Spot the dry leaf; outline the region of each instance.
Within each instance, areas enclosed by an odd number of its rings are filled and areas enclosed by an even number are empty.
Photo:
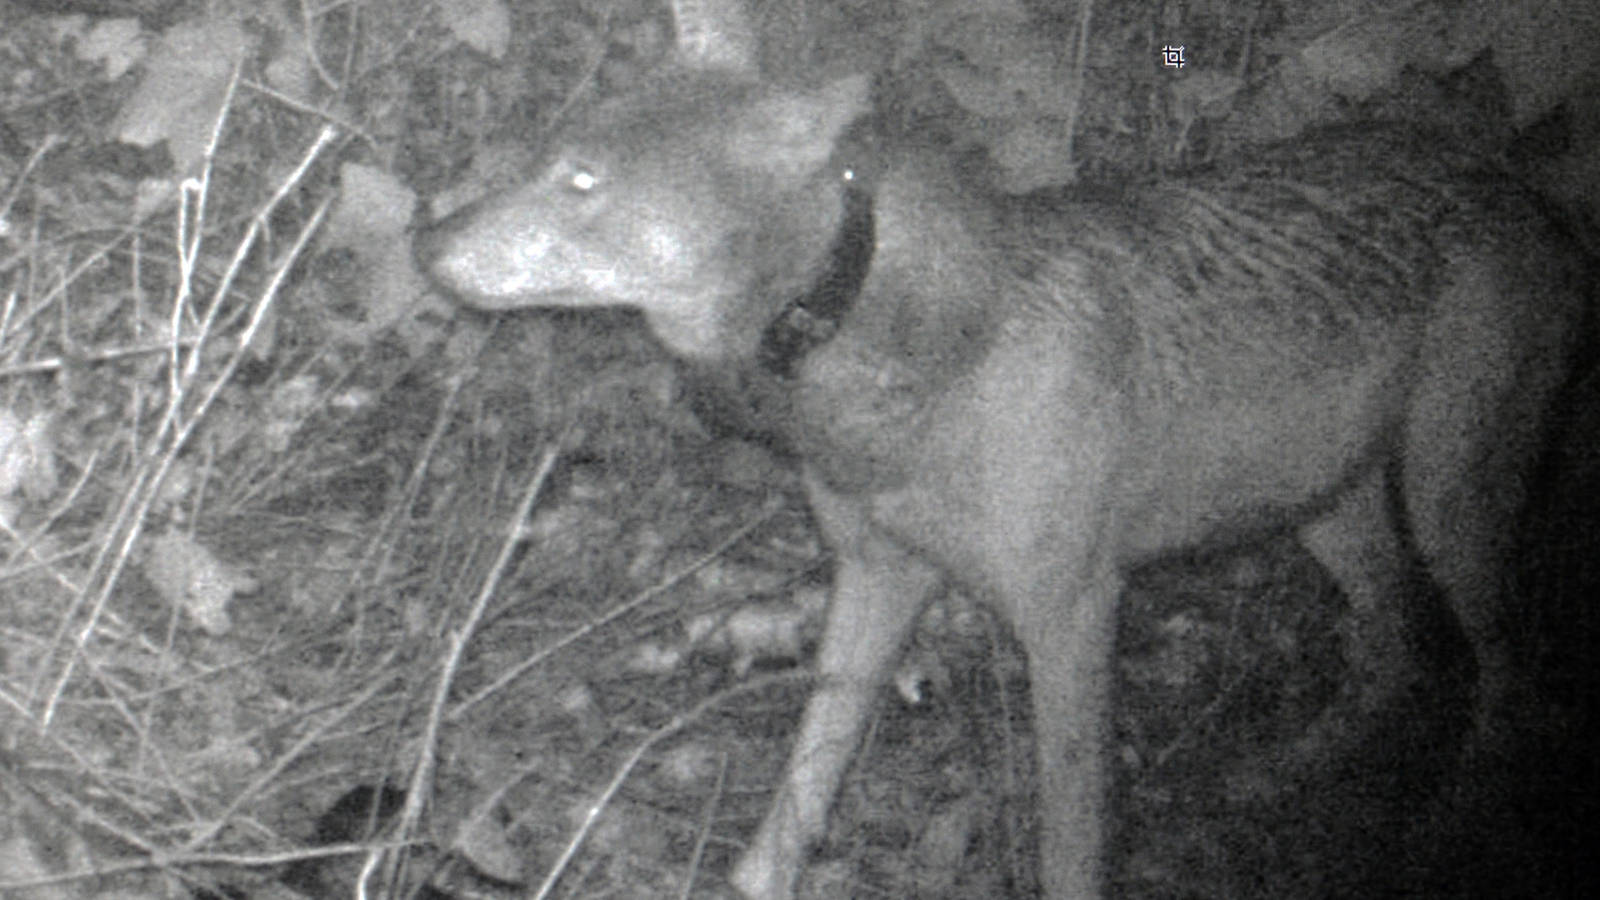
[[[8,501],[19,492],[31,499],[44,499],[56,491],[59,479],[54,459],[53,441],[49,432],[50,417],[43,413],[36,413],[25,422],[12,410],[0,408],[0,501]],[[8,525],[13,517],[9,512],[0,513]]]
[[[507,882],[518,882],[524,877],[521,854],[512,846],[505,829],[492,814],[487,813],[472,817],[463,823],[457,832],[454,847],[464,857],[482,874]]]
[[[143,569],[147,578],[167,602],[181,607],[204,631],[214,636],[225,634],[232,626],[225,607],[235,593],[253,590],[253,580],[232,570],[191,537],[181,532],[168,532],[151,540]]]
[[[510,14],[505,4],[499,0],[440,0],[438,7],[441,17],[456,38],[474,49],[495,59],[501,59],[508,50],[511,28]]]
[[[202,160],[232,72],[248,48],[248,37],[236,20],[215,17],[204,21],[181,23],[168,30],[151,50],[141,84],[119,113],[111,131],[118,140],[145,148],[165,139],[179,173],[195,172]]]
[[[130,18],[103,19],[94,24],[76,45],[76,51],[79,58],[86,61],[104,63],[107,78],[112,81],[117,79],[145,58],[147,50],[145,36],[138,20]]]
[[[350,249],[362,274],[357,299],[365,315],[365,323],[347,330],[342,336],[351,341],[367,341],[373,332],[404,323],[421,302],[436,302],[413,265],[407,232],[416,203],[416,195],[392,175],[372,167],[353,163],[341,167],[340,202],[319,236],[321,250]],[[427,338],[401,333],[401,337],[416,343]]]
[[[393,240],[403,233],[410,222],[417,198],[413,192],[392,175],[374,167],[355,163],[347,163],[340,167],[340,192],[338,204],[319,235],[319,244],[325,250],[347,248],[360,252],[375,242]]]

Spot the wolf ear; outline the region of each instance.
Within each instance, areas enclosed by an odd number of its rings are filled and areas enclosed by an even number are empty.
[[[729,157],[739,167],[769,172],[780,178],[805,178],[829,161],[839,137],[853,122],[870,109],[870,79],[862,73],[835,80],[815,90],[798,92],[775,92],[753,104],[738,117],[728,139]]]

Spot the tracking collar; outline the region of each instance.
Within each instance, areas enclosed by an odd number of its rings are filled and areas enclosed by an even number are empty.
[[[757,353],[760,367],[782,378],[792,378],[800,362],[808,354],[834,337],[846,315],[856,300],[870,268],[875,247],[873,195],[867,188],[851,182],[843,190],[844,213],[840,228],[828,253],[828,266],[809,291],[790,302],[763,331]]]

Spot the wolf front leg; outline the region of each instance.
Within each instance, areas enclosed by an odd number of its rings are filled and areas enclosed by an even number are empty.
[[[749,900],[786,900],[791,897],[808,848],[825,833],[827,817],[845,771],[857,749],[866,722],[915,622],[941,584],[941,572],[930,563],[911,554],[874,529],[860,500],[838,495],[812,480],[812,508],[836,557],[833,591],[816,663],[816,680],[781,783],[757,835],[733,871],[731,882]]]

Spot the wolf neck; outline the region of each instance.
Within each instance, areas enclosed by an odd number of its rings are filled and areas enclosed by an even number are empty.
[[[793,433],[797,425],[793,403],[803,361],[830,343],[857,304],[872,264],[875,248],[874,199],[870,191],[852,186],[845,188],[831,240],[812,253],[799,256],[813,260],[816,275],[808,280],[777,279],[775,284],[792,284],[788,291],[769,288],[771,303],[761,305],[773,311],[752,322],[741,351],[716,359],[685,353],[691,403],[701,421],[717,435],[746,437],[793,450]],[[652,326],[671,349],[677,350],[653,321]],[[756,296],[769,293],[756,288]]]

